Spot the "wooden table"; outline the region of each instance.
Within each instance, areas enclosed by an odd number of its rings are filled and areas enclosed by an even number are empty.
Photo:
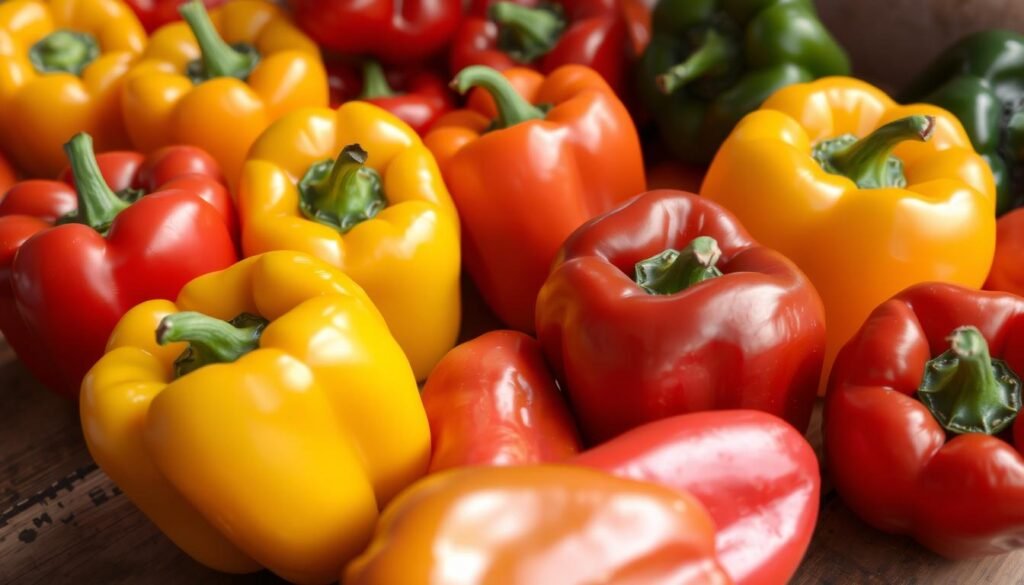
[[[11,353],[7,345],[0,343],[0,585],[178,584],[281,583],[268,571],[248,576],[228,576],[207,570],[183,554],[152,525],[91,460],[81,435],[76,406],[43,390]],[[910,540],[878,533],[856,519],[832,492],[824,494],[818,528],[806,559],[793,581],[800,584],[1024,584],[1024,552],[975,561],[953,563],[931,554]]]

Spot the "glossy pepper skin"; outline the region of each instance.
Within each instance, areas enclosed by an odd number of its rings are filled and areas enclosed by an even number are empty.
[[[0,329],[21,360],[48,388],[70,399],[77,398],[82,378],[103,352],[109,333],[127,310],[144,300],[174,297],[191,278],[232,265],[237,259],[237,224],[233,204],[214,160],[194,147],[170,147],[146,156],[129,152],[101,153],[79,176],[88,181],[88,196],[73,187],[73,178],[67,173],[62,181],[30,180],[15,184],[0,203]],[[81,216],[83,197],[88,198],[86,217]],[[66,216],[79,210],[79,219],[68,222]],[[89,152],[81,159],[86,168],[93,154]],[[130,204],[113,193],[136,200]]]
[[[840,353],[831,377],[825,407],[823,428],[825,451],[832,480],[845,503],[866,522],[887,532],[911,535],[923,545],[944,556],[958,558],[995,554],[1019,548],[1024,540],[1024,459],[1021,454],[1024,435],[1024,418],[1017,417],[1011,431],[996,435],[973,432],[950,435],[921,400],[915,397],[926,371],[926,363],[950,348],[951,331],[969,324],[979,329],[993,358],[1001,358],[1018,376],[1024,369],[1024,299],[1004,293],[975,291],[947,284],[930,283],[909,288],[879,306]]]
[[[130,144],[120,115],[123,80],[133,61],[146,46],[146,34],[135,15],[120,0],[54,0],[47,2],[15,0],[0,4],[0,129],[0,146],[28,176],[53,178],[67,163],[61,146],[76,132],[90,132],[101,151],[127,148]]]
[[[186,0],[123,0],[127,5],[134,11],[146,31],[150,33],[165,25],[180,19],[178,9]],[[201,0],[209,9],[224,3],[226,0]]]
[[[849,74],[849,63],[846,55],[819,20],[811,0],[665,0],[656,6],[651,17],[653,32],[638,65],[638,89],[642,104],[653,114],[663,140],[673,154],[683,162],[708,163],[737,122],[746,114],[756,109],[777,90],[788,85],[827,76]]]
[[[108,350],[83,383],[81,414],[86,441],[94,458],[116,483],[175,543],[200,562],[222,571],[247,572],[263,566],[294,583],[313,584],[334,582],[345,563],[361,551],[372,534],[379,508],[426,471],[430,449],[429,431],[412,372],[378,311],[354,282],[332,267],[303,254],[282,251],[249,258],[227,269],[190,281],[175,301],[144,302],[125,315],[111,337]],[[185,343],[158,344],[153,331],[173,331],[167,320],[182,315],[194,310],[215,319],[231,319],[245,312],[270,322],[235,363],[212,364],[175,376]]]
[[[328,100],[327,78],[317,46],[294,26],[276,5],[261,0],[238,0],[211,11],[208,18],[195,0],[187,4],[203,33],[204,45],[201,49],[188,23],[176,22],[165,26],[154,35],[138,63],[129,73],[124,85],[123,112],[126,127],[133,143],[138,150],[149,151],[168,144],[191,144],[204,148],[219,162],[230,184],[236,186],[241,167],[250,146],[267,126],[285,113],[304,107],[325,107]]]
[[[901,102],[922,101],[940,106],[953,114],[961,121],[974,147],[989,165],[995,178],[998,197],[996,212],[1000,215],[1024,204],[1024,110],[1024,88],[1019,81],[1024,75],[1024,35],[1006,30],[986,30],[969,35],[950,47],[902,93]]]
[[[692,496],[647,483],[618,478],[597,471],[565,466],[541,466],[468,468],[436,474],[412,486],[385,510],[371,546],[347,568],[341,582],[351,585],[381,585],[397,583],[412,585],[471,583],[482,585],[625,583],[647,583],[719,585],[731,583],[714,556],[714,526],[704,509]],[[458,562],[470,557],[472,563]]]
[[[580,451],[580,441],[572,416],[545,363],[539,344],[532,338],[520,332],[503,330],[489,332],[455,347],[440,361],[429,377],[421,395],[431,428],[432,443],[431,472],[466,465],[522,465],[560,462]]]
[[[626,29],[615,0],[561,0],[546,3],[535,0],[517,0],[503,2],[496,0],[477,0],[453,39],[450,61],[453,74],[471,65],[484,65],[500,70],[516,67],[527,67],[548,75],[561,66],[573,64],[588,66],[598,72],[620,96],[625,89],[627,68]]]
[[[342,54],[371,56],[389,64],[407,64],[424,62],[447,46],[462,17],[462,0],[374,0],[370,2],[353,2],[349,0],[291,0],[289,3],[300,27],[321,46]]]
[[[471,94],[468,107],[441,118],[424,140],[435,156],[461,216],[465,265],[491,309],[509,327],[524,331],[533,331],[535,298],[564,239],[582,223],[644,190],[645,177],[637,133],[627,111],[599,75],[583,66],[564,66],[547,77],[526,69],[509,69],[496,79],[483,68],[468,68],[460,77],[468,86],[471,81],[486,83],[501,97],[498,110],[487,90]],[[551,105],[546,112],[529,104]],[[515,93],[504,86],[505,79],[515,87]]]
[[[789,424],[774,416],[757,411],[731,410],[680,415],[644,425],[591,449],[567,462],[596,468],[624,478],[654,483],[694,496],[710,514],[716,527],[716,550],[720,564],[737,585],[782,585],[788,582],[797,569],[811,541],[819,509],[820,475],[816,455],[807,440]]]
[[[877,305],[911,284],[937,280],[979,288],[992,262],[995,240],[995,188],[989,167],[973,149],[957,118],[933,105],[898,106],[880,90],[851,78],[830,78],[784,88],[742,121],[722,147],[706,175],[700,194],[732,210],[757,241],[786,255],[810,278],[825,304],[828,340],[825,364],[826,376],[836,353]],[[849,149],[844,154],[872,154],[864,164],[843,175],[827,171],[811,154],[843,137],[858,137],[859,152]],[[887,173],[902,164],[902,171],[875,186],[853,176],[867,170],[866,179],[879,169]],[[891,131],[899,120],[895,149]],[[925,120],[924,129],[911,126]],[[905,187],[894,181],[905,177]]]
[[[433,156],[413,130],[385,110],[363,102],[350,102],[333,111],[326,109],[304,109],[285,116],[266,130],[254,144],[244,167],[238,197],[242,226],[242,244],[246,256],[279,249],[303,251],[341,269],[360,285],[379,308],[410,361],[418,379],[425,379],[435,364],[456,342],[460,317],[460,254],[458,217]],[[324,184],[307,191],[303,184],[311,169],[330,167],[341,169],[351,161],[344,161],[349,145],[358,145],[369,158],[351,168],[374,184],[367,188],[380,198],[365,203],[361,198],[367,193],[358,186],[346,187],[347,174],[334,178],[325,172]],[[352,204],[351,224],[340,225],[319,215]],[[322,193],[325,199],[310,203],[306,193]]]
[[[732,214],[712,202],[682,191],[651,191],[584,225],[567,240],[537,300],[537,333],[547,357],[563,382],[584,435],[592,444],[602,442],[642,424],[677,414],[720,409],[758,409],[783,417],[801,431],[807,427],[815,399],[825,347],[825,320],[821,301],[808,280],[789,259],[754,242]],[[636,264],[670,249],[683,250],[697,238],[713,238],[721,255],[714,267],[722,274],[680,290],[648,292],[633,277]]]
[[[328,63],[331,108],[336,108],[346,102],[354,100],[366,101],[388,111],[407,124],[419,135],[423,136],[440,116],[454,109],[454,100],[445,80],[440,75],[419,67],[389,68],[386,72],[377,62],[366,60],[361,68],[347,62],[336,60]]]
[[[995,254],[991,268],[983,288],[987,290],[1010,292],[1019,296],[1024,296],[1024,263],[1020,262],[1024,255],[1024,210],[1014,210],[1000,217],[997,222],[997,237]]]

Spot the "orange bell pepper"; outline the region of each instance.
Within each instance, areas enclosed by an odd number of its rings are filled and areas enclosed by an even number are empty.
[[[125,149],[130,145],[121,118],[121,91],[125,74],[146,43],[146,34],[134,13],[119,0],[52,0],[48,2],[17,0],[0,3],[0,129],[0,146],[8,153],[19,168],[31,176],[53,178],[66,166],[63,144],[77,133],[88,132],[99,150]]]
[[[982,284],[992,262],[995,243],[995,183],[988,165],[974,150],[960,122],[947,111],[928,105],[899,106],[878,89],[852,78],[836,77],[786,87],[769,98],[760,109],[744,118],[718,152],[703,183],[701,194],[734,212],[757,241],[787,255],[805,272],[820,293],[826,309],[827,339],[825,376],[839,348],[846,343],[875,307],[904,288],[925,281],[943,281],[976,288]]]
[[[246,153],[259,134],[272,122],[287,112],[304,107],[326,107],[328,103],[327,76],[316,45],[293,25],[277,5],[259,0],[236,0],[207,14],[202,2],[194,0],[182,7],[181,12],[186,21],[167,25],[155,33],[137,65],[129,73],[124,86],[123,113],[128,132],[137,149],[148,152],[169,144],[192,144],[203,148],[218,160],[230,184],[236,185]]]
[[[462,219],[465,266],[491,308],[508,326],[525,331],[534,330],[534,302],[563,240],[584,222],[645,190],[645,177],[638,136],[628,112],[602,78],[590,68],[572,65],[559,68],[546,78],[530,70],[515,68],[499,73],[485,66],[470,66],[458,74],[455,84],[461,93],[476,85],[483,89],[470,95],[468,108],[441,117],[424,140],[435,156]]]

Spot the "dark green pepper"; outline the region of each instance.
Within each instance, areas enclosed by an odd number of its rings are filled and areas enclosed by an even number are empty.
[[[901,96],[901,101],[921,101],[934,104],[950,111],[961,121],[975,148],[989,163],[997,184],[997,215],[1024,205],[1024,119],[1024,35],[1006,30],[988,30],[969,35],[947,49]]]
[[[788,85],[830,75],[845,75],[850,72],[847,56],[819,21],[811,0],[660,0],[652,13],[652,38],[641,58],[639,69],[639,95],[658,123],[663,140],[677,158],[690,163],[708,163],[739,119],[758,107],[775,91]]]

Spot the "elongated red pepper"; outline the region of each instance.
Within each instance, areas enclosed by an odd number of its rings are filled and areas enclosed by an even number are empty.
[[[188,0],[125,0],[126,4],[133,10],[148,33],[152,32],[164,25],[180,19],[178,8]],[[227,0],[202,0],[209,10],[223,3]]]
[[[181,287],[195,276],[227,267],[237,260],[234,208],[215,161],[209,155],[193,147],[168,147],[145,157],[136,153],[111,153],[94,156],[90,136],[80,133],[66,145],[72,168],[68,181],[26,181],[13,186],[0,202],[0,329],[19,357],[46,386],[64,396],[75,399],[83,376],[104,351],[108,336],[121,315],[143,300],[174,298]],[[78,189],[70,187],[71,176]]]
[[[879,306],[840,352],[832,370],[824,415],[824,444],[831,478],[844,502],[866,522],[886,532],[908,534],[933,551],[951,558],[975,557],[1024,547],[1024,417],[1017,415],[1021,407],[1021,375],[1024,371],[1024,299],[1010,294],[972,290],[953,285],[932,283],[910,287]]]
[[[585,65],[597,71],[617,93],[622,94],[626,81],[628,58],[626,25],[616,0],[557,0],[550,2],[535,0],[498,1],[494,0],[476,0],[467,17],[456,33],[452,43],[451,66],[453,75],[469,65],[484,65],[500,70],[516,67],[528,67],[547,74],[561,66],[571,64]]]

